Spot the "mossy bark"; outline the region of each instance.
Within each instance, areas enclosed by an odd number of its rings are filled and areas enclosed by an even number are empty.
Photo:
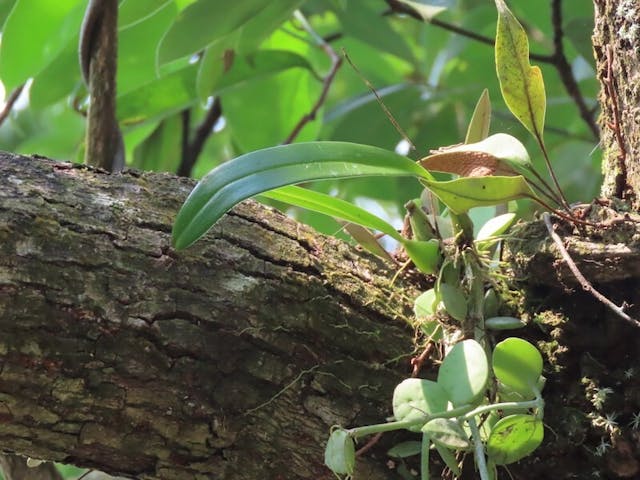
[[[409,360],[413,350],[413,330],[410,325],[411,301],[417,292],[410,285],[390,282],[392,272],[378,261],[335,239],[324,237],[253,201],[234,208],[206,237],[184,253],[170,247],[171,222],[194,182],[167,175],[131,172],[113,176],[83,167],[2,153],[0,157],[0,174],[4,180],[0,196],[0,440],[1,448],[33,457],[97,468],[108,472],[147,479],[275,479],[334,478],[323,465],[323,445],[332,424],[352,426],[383,421],[390,413],[390,397],[396,382],[409,372]],[[368,455],[357,464],[363,478],[382,479],[395,476],[385,464]]]

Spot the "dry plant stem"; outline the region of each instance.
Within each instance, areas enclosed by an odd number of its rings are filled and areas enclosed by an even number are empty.
[[[564,246],[560,237],[555,231],[554,227],[551,222],[549,213],[543,213],[543,219],[546,227],[550,235],[567,265],[584,290],[588,292],[595,298],[608,307],[621,318],[633,325],[640,328],[640,322],[625,313],[623,307],[619,307],[606,297],[594,288],[592,284],[583,276]]]
[[[406,133],[398,123],[393,116],[386,106],[373,85],[369,82],[355,65],[348,55],[344,49],[343,49],[342,53],[347,61],[357,74],[370,90],[376,98],[381,106],[387,117],[398,132],[409,145],[412,151],[417,149]]]
[[[21,94],[25,84],[22,84],[14,89],[6,100],[4,108],[0,112],[0,125],[2,125],[8,116],[12,109],[15,103]]]
[[[567,92],[572,98],[578,109],[582,118],[589,128],[594,138],[598,139],[600,135],[599,129],[594,118],[594,112],[587,105],[574,76],[570,65],[564,51],[563,42],[564,34],[562,26],[563,22],[562,9],[562,0],[552,0],[552,22],[554,34],[553,39],[554,47],[553,62],[559,74]]]
[[[557,178],[553,169],[551,163],[546,147],[543,141],[541,133],[536,135],[538,142],[540,148],[543,154],[548,171],[550,175],[561,200],[560,204],[561,204],[566,211],[571,215],[571,209]]]
[[[607,68],[606,75],[603,80],[603,84],[607,95],[611,102],[613,114],[613,121],[606,125],[613,131],[619,151],[618,156],[617,167],[620,171],[619,179],[623,179],[627,178],[626,157],[626,149],[620,126],[621,125],[617,94],[617,87],[613,73],[613,59],[610,45],[607,45],[605,50],[606,56],[606,64]],[[615,196],[619,198],[623,198],[624,182],[617,181]]]
[[[382,436],[383,432],[379,432],[373,436],[365,445],[356,451],[355,455],[358,457],[363,455],[374,446],[376,445]]]
[[[306,125],[315,119],[318,112],[324,103],[336,74],[342,63],[342,59],[324,39],[316,33],[303,15],[298,10],[294,14],[295,18],[299,21],[306,32],[313,37],[319,47],[323,49],[331,61],[331,66],[329,71],[323,80],[323,87],[320,95],[310,112],[302,117],[285,140],[284,139],[283,144],[288,144],[292,143]]]

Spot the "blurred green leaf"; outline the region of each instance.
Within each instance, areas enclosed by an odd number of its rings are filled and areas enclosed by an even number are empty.
[[[79,65],[78,56],[78,38],[77,36],[72,39],[58,56],[35,77],[30,89],[30,106],[37,110],[44,108],[62,99],[71,93],[82,81]]]
[[[166,117],[183,109],[197,102],[195,79],[197,72],[197,65],[192,65],[142,86],[117,98],[117,118],[123,125],[134,125]]]
[[[0,50],[0,77],[7,90],[11,90],[23,83],[29,78],[35,76],[44,69],[79,31],[86,4],[83,0],[58,0],[54,2],[47,0],[17,0],[3,27],[2,34],[2,42]]]
[[[177,10],[178,8],[176,4],[173,0],[122,0],[119,7],[118,17],[119,27],[122,28],[128,27],[137,22],[143,21],[147,19],[147,17],[155,15],[158,11],[169,4],[173,4],[173,7]]]
[[[118,94],[122,95],[155,80],[159,75],[156,56],[156,49],[159,42],[178,14],[178,10],[173,2],[168,2],[119,31],[118,44],[118,59],[117,80]]]
[[[268,2],[260,0],[247,0],[231,2],[219,2],[213,3],[209,0],[198,0],[180,12],[175,21],[160,43],[158,51],[158,61],[162,64],[197,53],[215,41],[229,34],[240,27],[268,6]],[[273,0],[277,2],[283,0]]]

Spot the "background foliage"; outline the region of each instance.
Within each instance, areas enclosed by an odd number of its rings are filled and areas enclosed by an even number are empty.
[[[253,150],[282,143],[319,99],[331,61],[312,33],[322,36],[338,56],[345,50],[361,72],[377,90],[383,101],[417,147],[409,156],[420,158],[432,149],[461,142],[476,101],[483,88],[488,87],[494,108],[493,132],[507,132],[525,142],[530,152],[538,152],[529,136],[506,109],[499,92],[491,46],[443,28],[452,25],[489,38],[495,38],[496,16],[494,3],[483,0],[439,0],[406,3],[444,7],[433,25],[392,11],[394,3],[381,0],[244,0],[230,4],[219,0],[121,0],[119,22],[118,115],[125,137],[127,164],[135,168],[186,173],[199,177],[224,160]],[[0,53],[0,77],[8,94],[26,82],[25,90],[0,130],[0,148],[27,154],[37,153],[62,160],[82,160],[84,138],[86,95],[77,60],[78,33],[87,0],[0,0],[0,15],[4,23]],[[342,63],[314,120],[306,123],[295,140],[344,140],[404,151],[406,144],[362,79],[347,62]],[[569,201],[589,201],[597,192],[599,183],[597,142],[550,63],[531,62],[542,66],[548,101],[546,144]],[[404,202],[418,194],[419,185],[409,179],[372,179],[345,182],[325,181],[312,186],[399,221]],[[592,9],[591,0],[574,0],[563,9],[564,47],[574,75],[589,107],[594,109],[597,90],[590,44]],[[528,30],[532,52],[547,56],[553,53],[553,28],[549,3],[512,1],[510,6]],[[298,218],[332,234],[340,228],[333,220],[306,212],[297,212]],[[313,32],[292,16],[298,7],[309,22]],[[196,149],[195,165],[189,169],[188,145]],[[482,209],[475,209],[476,224],[481,224]],[[214,113],[214,98],[218,98],[221,115]],[[34,7],[47,14],[32,15]],[[205,145],[198,155],[197,143]]]

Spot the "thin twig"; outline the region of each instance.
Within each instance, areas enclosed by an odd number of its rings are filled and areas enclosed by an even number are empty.
[[[22,92],[25,85],[26,84],[22,84],[14,89],[6,100],[5,106],[0,113],[0,125],[2,125],[8,116],[17,100]]]
[[[495,41],[494,39],[446,22],[440,20],[436,18],[431,18],[428,23],[448,31],[455,33],[459,35],[490,46],[495,46]],[[405,14],[413,18],[424,22],[425,20],[422,16],[408,5],[397,0],[385,0],[391,10],[384,14],[397,13]],[[546,55],[534,53],[530,53],[530,59],[534,60],[541,63],[554,64],[553,55]]]
[[[323,80],[323,86],[319,97],[309,113],[308,113],[301,118],[291,132],[283,142],[283,144],[288,144],[292,143],[306,125],[315,119],[318,112],[326,100],[328,93],[336,74],[342,63],[342,59],[326,41],[319,35],[313,29],[307,20],[299,10],[294,13],[295,18],[300,22],[304,30],[314,39],[317,44],[327,55],[332,63],[329,71]]]
[[[359,449],[355,452],[356,457],[360,457],[369,450],[375,445],[376,445],[382,436],[383,432],[379,432],[373,436],[365,445]]]
[[[343,48],[342,54],[356,73],[370,90],[377,100],[383,110],[394,127],[408,144],[411,150],[416,150],[415,146],[409,137],[396,120],[385,104],[373,85],[366,78],[355,65]]]
[[[563,43],[564,34],[562,26],[563,21],[562,12],[562,0],[552,0],[552,22],[554,34],[553,36],[554,52],[552,56],[554,65],[559,74],[567,92],[572,98],[576,105],[582,118],[592,132],[594,138],[598,139],[600,135],[599,129],[595,121],[593,113],[588,107],[572,72],[572,69],[565,54]]]
[[[608,307],[621,318],[635,326],[640,328],[640,322],[626,314],[624,311],[624,305],[619,307],[606,297],[594,288],[592,284],[583,276],[564,246],[560,237],[555,231],[554,227],[551,223],[549,214],[545,212],[543,218],[545,225],[550,235],[558,249],[563,259],[583,289],[591,294],[595,298]]]
[[[85,472],[79,477],[75,480],[81,480],[85,479],[88,475],[96,471],[97,470],[91,469],[90,469]]]

